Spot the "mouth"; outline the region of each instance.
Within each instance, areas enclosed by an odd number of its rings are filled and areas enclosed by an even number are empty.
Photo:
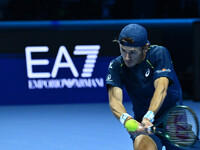
[[[128,64],[131,64],[133,62],[131,61],[124,61]]]
[[[125,61],[125,62],[128,66],[132,64],[134,62],[130,61]]]

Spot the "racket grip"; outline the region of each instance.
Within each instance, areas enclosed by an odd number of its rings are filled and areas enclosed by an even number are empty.
[[[153,128],[152,127],[148,127],[147,130],[147,132],[153,132]]]

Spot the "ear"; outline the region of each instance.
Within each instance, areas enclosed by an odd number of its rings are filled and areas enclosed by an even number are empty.
[[[150,46],[148,42],[144,47],[143,50],[144,53],[145,51],[145,54],[148,50]]]
[[[143,53],[147,53],[148,49],[148,47],[146,45],[143,49]]]
[[[148,47],[145,46],[143,50],[143,52],[147,52],[148,51]]]

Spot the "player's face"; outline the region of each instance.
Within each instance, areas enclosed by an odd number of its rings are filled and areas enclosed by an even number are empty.
[[[136,47],[124,46],[120,44],[120,51],[124,61],[127,67],[131,67],[135,66],[135,65],[140,63],[144,60],[146,52],[145,54],[145,51],[141,48],[143,47]]]

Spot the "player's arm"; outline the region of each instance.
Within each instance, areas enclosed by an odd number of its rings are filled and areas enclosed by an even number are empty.
[[[169,79],[166,77],[161,77],[159,78],[154,81],[154,85],[155,89],[152,99],[150,103],[150,106],[148,111],[145,115],[143,119],[143,122],[146,118],[147,119],[152,122],[153,122],[153,119],[155,115],[158,111],[162,105],[165,98],[167,94],[167,91],[169,83]]]
[[[169,79],[166,77],[161,77],[157,79],[154,82],[155,91],[152,99],[150,105],[149,110],[154,112],[154,114],[156,114],[162,105],[165,98],[167,94],[167,91],[169,83]]]
[[[125,127],[129,132],[133,132],[137,130],[140,125],[140,123],[133,119],[133,117],[131,115],[127,114],[127,112],[123,104],[123,93],[121,88],[112,86],[110,86],[108,87],[109,103],[110,107],[112,112],[117,119],[120,120],[120,121]]]
[[[126,110],[122,102],[123,102],[123,93],[121,88],[112,86],[109,86],[108,89],[109,101],[109,105],[111,109],[112,112],[117,119],[121,119],[120,118],[123,113],[126,113]]]

